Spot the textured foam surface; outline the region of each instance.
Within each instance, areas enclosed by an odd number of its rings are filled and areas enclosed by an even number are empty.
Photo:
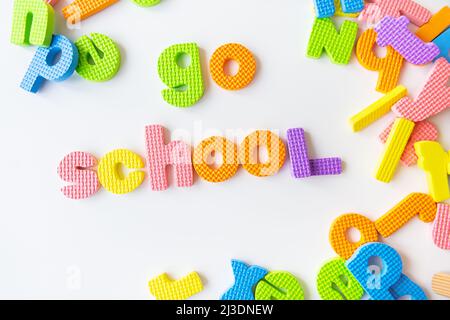
[[[222,182],[229,179],[236,174],[236,172],[239,166],[237,146],[231,141],[222,137],[211,137],[202,141],[194,150],[193,161],[195,170],[200,177],[209,182]],[[220,153],[222,156],[222,163],[219,167],[214,168],[208,158],[210,157],[213,152]]]
[[[359,16],[359,12],[355,13],[346,13],[344,12],[341,4],[341,0],[334,0],[335,10],[335,16],[347,17],[352,18],[356,18]]]
[[[432,282],[432,290],[437,294],[450,298],[450,274],[440,273],[433,275]]]
[[[75,0],[70,4],[62,9],[63,16],[67,21],[68,23],[75,24],[97,13],[118,2],[120,0]]]
[[[286,156],[286,149],[282,140],[275,134],[269,131],[263,130],[258,130],[248,135],[241,144],[239,148],[239,159],[244,169],[254,176],[263,177],[270,176],[276,174],[284,164]],[[265,163],[260,163],[256,152],[259,146],[265,146],[268,154],[268,159]]]
[[[334,220],[330,228],[329,235],[329,242],[334,251],[342,258],[349,259],[360,246],[366,243],[378,241],[378,233],[373,222],[364,216],[353,213],[349,213],[340,216]],[[352,228],[357,229],[360,233],[360,240],[357,242],[351,242],[347,237],[347,232]]]
[[[220,87],[229,90],[239,90],[249,85],[252,81],[256,72],[256,61],[251,51],[242,45],[234,43],[226,44],[218,48],[213,54],[210,60],[210,72],[213,79]],[[224,70],[226,63],[231,60],[236,61],[239,65],[239,69],[236,75],[229,75]]]
[[[323,264],[317,276],[317,290],[322,300],[360,300],[364,294],[364,290],[345,265],[345,260],[341,258],[335,258]],[[344,283],[343,279],[347,279]]]
[[[423,141],[436,141],[438,138],[438,132],[436,127],[431,123],[427,121],[422,121],[415,124],[415,127],[400,159],[403,165],[407,166],[411,166],[417,164],[417,156],[415,152],[414,145],[416,142]],[[384,143],[386,143],[388,137],[394,122],[392,122],[379,136],[380,140]]]
[[[346,263],[346,266],[363,288],[372,300],[394,300],[397,298],[388,290],[399,281],[402,274],[402,269],[403,267],[400,255],[391,247],[382,243],[369,243],[360,247]],[[377,257],[381,260],[382,266],[370,265],[370,258]]]
[[[232,260],[231,263],[235,281],[234,285],[229,289],[222,295],[221,300],[253,300],[255,299],[253,291],[253,287],[268,273],[268,271],[258,266],[249,266],[241,261],[237,260]]]
[[[377,44],[383,47],[391,46],[406,60],[411,63],[417,65],[423,65],[432,62],[440,53],[439,47],[433,43],[425,43],[408,29],[409,20],[403,16],[397,19],[390,17],[383,18],[379,24],[374,28],[377,33]]]
[[[317,18],[324,18],[331,17],[334,15],[335,11],[335,5],[333,0],[314,0],[314,5]]]
[[[449,27],[450,27],[450,7],[446,6],[442,8],[442,9],[432,16],[428,23],[425,24],[416,31],[416,35],[425,42],[431,42]]]
[[[183,44],[177,44],[165,49],[158,59],[158,73],[161,79],[169,88],[162,91],[162,95],[165,101],[173,106],[182,107],[188,107],[193,105],[199,101],[203,95],[204,89],[200,61],[200,54],[198,46],[194,43],[187,43]],[[178,60],[184,55],[190,56],[190,66],[179,65]]]
[[[397,85],[404,60],[402,56],[390,46],[387,47],[386,55],[382,58],[378,57],[374,51],[374,47],[376,46],[376,41],[377,35],[376,31],[372,29],[367,29],[360,37],[357,43],[356,50],[356,55],[361,65],[367,69],[373,71],[379,71],[379,75],[376,90],[383,93],[386,93],[394,89]]]
[[[80,37],[75,43],[79,52],[79,62],[76,71],[82,77],[88,80],[100,82],[110,80],[116,75],[120,68],[121,62],[121,56],[119,48],[114,42],[114,41],[105,35],[97,33],[93,33],[90,38],[87,36]]]
[[[393,285],[390,289],[390,291],[396,300],[403,297],[409,297],[409,300],[428,300],[425,293],[422,288],[421,288],[415,283],[406,276],[403,273],[397,283]]]
[[[435,222],[433,228],[433,240],[436,246],[442,249],[446,250],[450,250],[450,205],[445,203],[437,203],[437,210]]]
[[[370,105],[355,115],[351,117],[349,121],[353,131],[354,132],[360,131],[368,126],[389,112],[394,104],[402,98],[407,95],[407,89],[402,86],[398,86],[389,92],[380,99]]]
[[[358,30],[358,23],[350,21],[345,21],[342,25],[339,32],[330,18],[316,18],[313,27],[310,37],[307,50],[307,57],[319,59],[321,57],[324,50],[326,51],[333,63],[340,64],[348,64],[350,60],[353,48],[355,43]]]
[[[310,164],[307,143],[304,130],[301,128],[292,128],[287,130],[287,137],[288,147],[291,163],[291,173],[294,178],[303,178],[312,176],[311,166]]]
[[[95,170],[95,166],[97,165],[97,159],[91,154],[84,152],[73,152],[64,157],[64,158],[60,163],[58,167],[58,174],[63,181],[73,183],[73,185],[61,187],[61,192],[67,197],[71,199],[85,199],[96,193],[100,187],[100,183]]]
[[[450,53],[449,55],[450,47],[450,27],[436,38],[432,42],[439,48],[440,52],[440,54],[435,58],[437,59],[442,58],[440,57],[445,58],[449,63],[450,61]]]
[[[52,81],[63,81],[69,78],[73,74],[78,63],[78,51],[75,45],[67,38],[61,35],[55,35],[49,48],[41,47],[37,48],[36,52],[22,81],[20,87],[25,90],[36,94],[40,89],[45,80]],[[49,64],[57,59],[58,55],[59,55],[58,61],[54,64]]]
[[[144,7],[148,7],[156,5],[160,3],[160,0],[131,0],[135,3],[140,6]]]
[[[432,15],[431,11],[412,0],[368,0],[364,9],[359,16],[360,20],[375,24],[383,18],[387,16],[397,18],[401,16],[406,16],[414,25],[421,26],[426,23],[431,19]]]
[[[433,197],[434,201],[439,202],[449,199],[450,197],[448,174],[450,174],[450,152],[445,151],[438,142],[428,141],[421,141],[423,142],[418,142],[414,145],[416,153],[418,157],[418,167],[425,171],[427,179],[429,194]]]
[[[303,289],[301,285],[296,278],[296,277],[289,273],[284,271],[271,271],[260,281],[257,283],[255,291],[255,300],[304,300],[304,293]]]
[[[13,15],[13,20],[11,38],[11,43],[19,45],[34,45],[48,47],[52,41],[52,36],[55,25],[55,18],[54,11],[51,5],[41,0],[14,0]],[[31,16],[31,25],[28,20]]]
[[[145,173],[141,171],[136,171],[130,172],[126,177],[121,170],[120,165],[122,165],[128,169],[144,169],[144,163],[139,155],[128,150],[124,149],[117,149],[106,154],[100,161],[98,167],[98,175],[101,185],[107,190],[115,194],[123,194],[131,192],[141,185],[145,177]]]
[[[335,157],[332,157],[328,158],[312,159],[308,162],[310,162],[311,171],[313,176],[336,175],[340,175],[343,171],[342,162],[341,158]]]
[[[385,144],[385,148],[381,156],[375,172],[375,178],[380,181],[387,183],[391,181],[393,177],[401,157],[410,138],[415,125],[415,123],[406,119],[398,118],[395,121]]]
[[[149,173],[152,190],[157,191],[167,190],[168,186],[168,178],[167,167],[170,165],[174,166],[176,182],[178,187],[189,187],[193,185],[193,173],[191,157],[191,147],[182,141],[173,141],[166,145],[164,139],[165,128],[159,125],[149,125],[151,126],[146,126],[145,131],[147,155],[147,164],[149,168]]]
[[[150,280],[148,284],[150,292],[157,300],[185,300],[203,290],[203,285],[200,277],[197,272],[192,272],[184,277],[178,280],[172,280],[165,272],[157,277]]]
[[[431,196],[421,193],[411,193],[385,214],[375,221],[375,226],[377,230],[385,239],[398,230],[418,214],[420,220],[427,223],[432,222],[436,216],[436,204]]]
[[[357,13],[362,11],[364,7],[364,0],[341,0],[341,4],[343,12],[346,13]]]
[[[450,63],[443,58],[441,58],[436,61],[428,78],[422,90],[418,96],[414,101],[407,97],[403,98],[394,105],[392,110],[398,115],[415,122],[423,121],[441,112],[450,107],[450,88],[447,84],[450,76]]]

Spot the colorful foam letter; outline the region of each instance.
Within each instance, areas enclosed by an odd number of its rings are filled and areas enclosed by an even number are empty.
[[[282,140],[275,134],[269,131],[258,130],[245,137],[239,148],[239,159],[244,169],[254,176],[264,177],[273,175],[279,171],[285,162],[286,154],[286,149]],[[266,146],[268,154],[268,161],[261,163],[258,160],[258,153],[257,151],[259,146]]]
[[[249,85],[252,81],[256,71],[256,61],[251,51],[239,44],[231,43],[219,47],[214,53],[210,61],[210,72],[213,79],[220,87],[229,90],[239,90]],[[237,61],[239,65],[239,69],[236,75],[227,75],[224,69],[226,63],[231,60]]]
[[[262,280],[258,282],[255,291],[255,300],[304,300],[304,295],[303,288],[295,277],[291,274],[287,272],[283,271],[274,271],[268,273]]]
[[[408,119],[415,122],[423,121],[450,107],[450,88],[447,84],[450,76],[450,63],[443,58],[440,58],[435,62],[430,75],[425,85],[416,100],[414,101],[407,97],[403,98],[394,105],[392,109],[397,115]]]
[[[97,33],[93,33],[90,38],[87,36],[83,36],[75,42],[79,52],[79,62],[76,71],[82,77],[88,80],[100,82],[109,80],[113,78],[119,70],[121,62],[121,56],[120,51],[114,41],[105,35]]]
[[[438,132],[436,127],[431,123],[427,121],[422,121],[415,124],[415,127],[408,142],[402,155],[400,160],[404,166],[411,166],[417,163],[417,156],[414,149],[414,143],[421,141],[436,141],[438,137]],[[379,135],[380,140],[385,144],[392,128],[394,121]]]
[[[440,53],[436,58],[437,59],[441,58],[441,57],[445,58],[449,63],[450,61],[450,53],[449,55],[450,47],[450,26],[449,28],[436,38],[433,41],[434,44],[439,47]]]
[[[204,140],[194,149],[193,161],[195,170],[200,177],[210,182],[222,182],[229,179],[236,174],[236,172],[239,166],[237,146],[231,141],[222,137],[211,137]],[[217,168],[212,167],[208,158],[211,156],[213,152],[219,152],[222,156],[222,164]]]
[[[304,130],[301,128],[292,128],[287,130],[288,147],[291,160],[291,173],[294,178],[304,178],[312,176],[329,175],[342,174],[342,160],[338,158],[309,159],[308,148]]]
[[[338,255],[345,259],[349,259],[360,246],[366,243],[378,241],[378,234],[373,222],[364,216],[357,214],[352,213],[339,216],[331,225],[329,233],[329,239],[331,246]],[[352,228],[357,229],[360,233],[360,240],[357,242],[350,242],[347,236],[347,232]]]
[[[148,7],[153,6],[160,3],[160,0],[133,0],[133,2],[140,6],[144,7]]]
[[[400,255],[391,247],[382,243],[369,243],[360,247],[346,263],[346,266],[363,288],[365,292],[369,295],[372,300],[394,300],[396,299],[390,291],[389,289],[395,285],[399,281],[402,274],[402,261]],[[376,257],[380,258],[382,263],[381,270],[377,270],[377,268],[371,268],[370,261],[371,257]]]
[[[67,197],[71,199],[84,199],[90,197],[98,191],[100,187],[100,183],[94,168],[97,164],[97,159],[91,154],[83,152],[73,152],[64,157],[64,158],[60,163],[58,167],[58,174],[63,181],[73,183],[73,185],[61,187],[61,192]]]
[[[322,266],[317,277],[317,289],[320,296],[323,300],[360,300],[364,294],[364,290],[345,265],[345,260],[341,258],[334,258],[326,263]]]
[[[433,198],[426,194],[418,193],[411,193],[399,203],[385,214],[375,221],[375,226],[377,230],[385,239],[398,230],[410,220],[418,214],[420,220],[426,223],[432,222],[436,216],[436,204],[433,199]]]
[[[75,0],[69,5],[63,8],[62,11],[64,17],[69,23],[74,24],[79,22],[97,13],[114,4],[120,0]]]
[[[191,150],[189,145],[181,141],[173,141],[166,145],[164,141],[164,127],[157,125],[151,125],[146,127],[147,164],[149,168],[151,186],[154,191],[166,190],[168,187],[168,177],[166,169],[170,164],[174,166],[177,184],[178,187],[189,187],[193,185],[193,172],[191,158]]]
[[[317,19],[318,18],[326,18],[331,17],[334,15],[335,11],[335,5],[333,0],[314,0],[314,5]]]
[[[438,12],[432,16],[428,23],[425,24],[416,31],[416,35],[425,42],[431,42],[450,26],[450,7],[445,6]]]
[[[433,228],[433,240],[436,246],[442,249],[446,250],[450,250],[450,205],[443,203],[437,203],[437,212],[436,217]]]
[[[78,63],[78,51],[75,45],[67,38],[61,35],[54,35],[51,46],[47,48],[41,47],[38,48],[26,73],[22,81],[21,86],[24,90],[34,93],[37,93],[45,80],[52,81],[64,81],[72,75]]]
[[[55,23],[54,11],[51,5],[41,0],[15,0],[14,2],[12,31],[11,38],[11,43],[19,45],[34,45],[47,47],[51,44]]]
[[[334,0],[335,10],[335,15],[338,16],[343,17],[356,18],[359,16],[359,12],[353,13],[346,13],[344,12],[341,4],[341,0]]]
[[[432,62],[440,53],[439,47],[432,43],[425,43],[408,29],[409,19],[402,15],[400,18],[396,19],[392,17],[384,17],[379,24],[374,28],[377,33],[377,44],[382,47],[391,46],[409,62],[416,65],[423,65]]]
[[[150,293],[158,300],[185,300],[203,290],[203,285],[200,277],[197,272],[191,272],[186,276],[178,280],[173,280],[165,273],[164,273],[153,279],[149,281],[148,286],[149,284]]]
[[[100,161],[98,167],[98,175],[101,185],[110,192],[116,194],[123,194],[131,192],[141,185],[145,177],[144,171],[135,171],[130,173],[125,177],[119,165],[122,165],[129,169],[140,169],[144,168],[144,163],[139,155],[128,150],[122,149],[118,149],[106,154]]]
[[[193,105],[199,101],[203,95],[204,89],[200,61],[200,54],[198,46],[194,43],[187,43],[174,45],[164,50],[160,56],[158,62],[158,72],[161,79],[169,88],[162,91],[162,95],[165,101],[174,106],[181,107],[188,107]],[[189,66],[179,65],[179,59],[184,55],[188,55],[191,61]]]
[[[407,95],[407,89],[402,86],[398,86],[389,92],[384,96],[357,114],[351,117],[349,121],[353,131],[354,132],[360,131],[368,126],[389,112],[394,104],[402,98]]]
[[[362,0],[314,0],[315,11],[317,18],[326,18],[331,17],[335,14],[336,8],[342,9],[342,13],[348,14],[359,13],[364,7],[364,1]]]
[[[308,44],[307,57],[319,59],[324,51],[325,50],[330,57],[333,63],[342,64],[348,64],[350,60],[352,51],[354,46],[358,30],[358,26],[357,22],[347,21],[343,23],[339,32],[330,18],[316,18],[313,27]]]
[[[444,150],[438,142],[426,141],[416,142],[414,146],[418,157],[418,166],[426,173],[429,191],[430,194],[436,202],[440,202],[450,198],[450,194],[448,176],[450,173],[450,152],[448,153]]]
[[[416,123],[402,118],[397,118],[394,123],[387,139],[383,153],[376,168],[375,177],[379,181],[387,183],[391,181],[401,157],[410,138]]]
[[[437,294],[448,297],[450,298],[450,274],[440,273],[433,275],[432,282],[432,290]]]
[[[235,282],[233,286],[229,289],[222,295],[221,300],[254,300],[253,288],[268,272],[268,271],[258,266],[249,266],[241,261],[237,260],[233,260],[231,261],[233,273],[235,278]]]
[[[432,14],[428,9],[411,0],[365,0],[368,2],[359,17],[360,20],[372,23],[376,23],[386,16],[397,18],[401,16],[406,16],[411,22],[419,27],[428,22],[432,16]]]
[[[403,297],[409,297],[409,300],[427,300],[426,294],[424,292],[422,288],[421,288],[415,283],[406,276],[407,275],[402,274],[398,282],[390,288],[390,291],[396,300],[398,300]]]
[[[362,34],[357,43],[356,50],[356,55],[361,65],[367,69],[373,71],[379,71],[379,76],[376,90],[383,93],[387,93],[395,88],[398,82],[404,59],[401,55],[390,46],[387,47],[386,57],[380,58],[374,53],[374,47],[376,44],[377,33],[372,29],[368,29]]]
[[[364,0],[341,0],[341,4],[343,12],[346,13],[357,13],[362,11],[364,7]]]

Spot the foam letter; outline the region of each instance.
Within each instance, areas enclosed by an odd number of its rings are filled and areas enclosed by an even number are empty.
[[[303,288],[295,277],[291,274],[287,272],[283,271],[274,271],[268,273],[262,280],[258,282],[255,291],[255,300],[304,300],[304,295]]]
[[[217,49],[212,56],[210,62],[210,72],[213,79],[220,87],[229,90],[238,90],[243,88],[250,84],[254,77],[256,70],[256,61],[251,52],[245,47],[239,44],[232,43],[221,46]],[[227,75],[224,69],[226,63],[231,60],[237,61],[239,65],[239,69],[237,75]]]
[[[193,105],[199,101],[203,95],[204,89],[200,61],[200,54],[199,49],[196,44],[192,43],[174,45],[164,50],[160,56],[158,62],[158,71],[160,78],[169,88],[162,91],[162,95],[165,101],[173,106],[182,107],[188,107]],[[188,55],[190,58],[190,66],[182,66],[178,64],[178,59],[183,55]]]
[[[63,8],[62,11],[64,17],[69,23],[74,24],[91,16],[118,2],[118,0],[75,0],[69,5]]]
[[[229,289],[222,295],[221,300],[254,300],[253,287],[266,275],[268,271],[258,266],[249,266],[242,262],[238,260],[232,260],[231,262],[235,281],[234,285]]]
[[[95,171],[93,168],[97,165],[97,159],[89,153],[81,152],[73,152],[64,157],[64,158],[60,163],[58,167],[58,174],[63,181],[75,184],[73,185],[65,186],[60,190],[65,196],[71,199],[84,199],[89,197],[96,193],[99,190],[100,186],[99,180]]]
[[[148,7],[153,6],[160,3],[160,0],[133,0],[133,2],[140,6],[144,7]]]
[[[210,182],[222,182],[229,179],[234,176],[239,166],[237,146],[231,141],[222,137],[211,137],[204,140],[194,149],[194,169],[200,177]],[[222,164],[217,168],[211,167],[208,160],[213,152],[219,152],[222,156]]]
[[[450,53],[449,55],[450,49],[450,27],[435,39],[434,38],[433,42],[439,48],[440,52],[440,54],[435,58],[438,59],[442,57],[445,58],[449,63],[450,61]]]
[[[286,152],[285,146],[282,140],[275,134],[269,131],[264,131],[260,130],[252,133],[246,137],[239,147],[239,158],[243,168],[253,175],[260,177],[271,176],[278,172],[285,162]],[[257,148],[260,146],[266,146],[268,154],[268,161],[264,163],[259,163],[257,153],[258,155]]]
[[[338,217],[331,225],[329,233],[329,239],[331,246],[338,255],[345,259],[349,259],[360,246],[366,243],[378,241],[378,233],[373,222],[364,216],[352,213],[350,214],[345,214]],[[360,233],[360,240],[357,242],[350,242],[347,236],[347,232],[352,228],[357,229]]]
[[[433,228],[433,240],[436,246],[442,249],[446,250],[450,250],[450,205],[443,203],[437,203],[437,212],[435,222]]]
[[[191,158],[191,149],[187,144],[181,141],[173,141],[166,145],[164,142],[164,127],[157,125],[146,126],[146,135],[147,161],[149,169],[152,190],[157,191],[166,190],[168,187],[168,177],[166,169],[168,165],[173,165],[174,167],[178,187],[189,187],[193,185],[193,172]]]
[[[450,63],[443,58],[439,58],[435,63],[428,79],[417,99],[413,101],[410,98],[406,97],[397,102],[393,107],[393,111],[399,116],[403,117],[415,122],[423,121],[450,107],[450,88],[447,84],[450,76]]]
[[[436,204],[433,199],[433,198],[426,194],[418,193],[411,193],[399,203],[385,214],[375,221],[375,225],[377,230],[385,239],[398,230],[410,220],[418,214],[420,220],[426,223],[432,222],[436,216]]]
[[[38,92],[44,81],[44,80],[53,81],[64,81],[72,75],[78,63],[78,51],[75,45],[68,39],[64,36],[60,35],[55,35],[49,48],[40,47],[38,48],[26,73],[22,81],[21,86],[24,90],[34,93]],[[58,53],[61,56],[58,58]]]
[[[445,6],[430,19],[428,23],[425,24],[416,31],[416,35],[425,42],[431,42],[450,26],[450,7]]]
[[[48,47],[52,40],[52,35],[54,30],[55,22],[54,11],[51,5],[41,0],[15,0],[14,2],[12,31],[11,38],[11,43],[19,45],[34,45]]]
[[[395,298],[397,300],[402,297],[406,297],[406,296],[410,297],[410,300],[427,300],[426,294],[424,292],[420,287],[406,276],[407,275],[402,274],[399,280],[395,285],[390,288],[391,293]]]
[[[197,272],[191,272],[186,276],[178,280],[173,280],[165,273],[149,281],[149,285],[150,293],[155,296],[157,300],[184,300],[202,291],[203,289],[203,285],[200,277]]]
[[[119,70],[121,62],[121,56],[120,51],[116,44],[108,37],[102,34],[96,33],[91,34],[91,39],[87,36],[83,36],[75,42],[79,52],[79,62],[76,71],[82,77],[88,80],[101,82],[109,80],[113,78]]]
[[[128,150],[122,149],[118,149],[106,154],[100,161],[98,168],[98,174],[101,185],[109,191],[115,194],[123,194],[131,192],[135,189],[140,186],[145,177],[144,171],[135,171],[130,173],[125,178],[121,170],[120,165],[122,165],[129,169],[140,169],[144,168],[144,163],[140,156]]]
[[[402,261],[400,255],[391,247],[382,243],[369,243],[360,247],[346,263],[346,266],[363,288],[366,293],[370,296],[372,300],[395,300],[395,298],[392,294],[389,289],[395,285],[399,281],[402,274]],[[375,269],[371,269],[370,260],[373,257],[377,257],[381,259],[382,265],[382,269],[374,273]]]
[[[320,296],[323,300],[360,300],[364,294],[364,290],[345,265],[345,260],[341,258],[334,258],[322,266],[317,277],[317,289]]]
[[[421,26],[429,21],[432,16],[432,13],[424,7],[411,0],[369,0],[359,17],[360,20],[372,23],[376,23],[386,16],[397,18],[401,16],[406,16],[414,25]]]
[[[417,123],[416,122],[414,129],[408,142],[402,155],[400,160],[404,166],[411,166],[417,163],[417,156],[414,149],[414,143],[421,141],[436,141],[438,137],[438,132],[436,127],[431,123],[427,121],[422,121]],[[394,121],[379,135],[380,140],[385,144],[392,128]]]
[[[391,181],[401,157],[410,138],[413,130],[415,126],[414,122],[401,118],[397,118],[394,123],[387,139],[383,153],[376,169],[375,178],[380,181],[387,183]]]
[[[349,121],[353,131],[354,132],[360,131],[374,122],[379,119],[390,111],[393,105],[402,98],[406,96],[407,92],[406,88],[402,86],[398,86],[380,99],[373,103],[369,106],[357,114],[351,117]]]
[[[362,34],[357,43],[356,50],[356,55],[361,65],[367,69],[373,71],[379,71],[379,75],[376,90],[383,93],[387,93],[395,88],[399,79],[401,69],[403,65],[403,57],[389,45],[387,48],[387,53],[385,57],[379,58],[375,53],[373,49],[376,44],[377,33],[372,29],[368,29]]]
[[[321,57],[324,49],[330,57],[333,63],[342,64],[348,64],[350,60],[352,51],[354,46],[358,30],[358,25],[356,22],[346,21],[342,24],[340,32],[337,31],[331,19],[327,18],[322,19],[316,18],[312,30],[308,45],[307,54],[308,57],[317,59]]]
[[[423,142],[418,142],[414,145],[418,159],[418,166],[426,173],[429,191],[430,194],[436,202],[440,202],[450,198],[450,194],[448,178],[448,174],[450,174],[450,153],[445,152],[445,151],[438,142],[422,141]]]
[[[409,62],[416,65],[422,65],[433,61],[440,53],[439,47],[432,43],[425,43],[408,29],[409,20],[403,16],[397,19],[390,17],[386,17],[374,28],[377,33],[377,44],[382,47],[391,46],[405,58]]]

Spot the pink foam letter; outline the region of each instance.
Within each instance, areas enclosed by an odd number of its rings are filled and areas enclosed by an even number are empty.
[[[394,105],[392,109],[397,115],[408,119],[415,122],[422,121],[443,111],[450,107],[450,88],[447,84],[450,76],[450,63],[444,58],[438,58],[424,87],[415,101],[413,101],[407,97],[401,99]]]
[[[174,165],[176,177],[178,187],[188,187],[193,185],[193,173],[190,147],[185,143],[181,141],[173,141],[167,145],[164,144],[164,127],[157,125],[146,126],[146,136],[147,158],[149,169],[149,173],[152,189],[155,191],[160,191],[168,188],[168,182],[166,168],[169,165]]]
[[[450,205],[443,203],[438,203],[437,206],[437,213],[434,224],[433,229],[433,240],[436,246],[442,249],[446,250],[450,250]]]
[[[97,159],[91,154],[83,152],[72,152],[65,157],[60,163],[58,167],[58,173],[61,179],[67,182],[74,183],[74,185],[62,187],[61,191],[65,196],[71,199],[84,199],[89,197],[96,193],[99,190],[100,186],[99,180],[96,173],[93,168],[97,165]]]

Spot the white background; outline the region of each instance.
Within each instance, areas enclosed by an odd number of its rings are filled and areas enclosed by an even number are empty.
[[[64,1],[57,6],[57,31],[75,41],[81,35],[97,32],[107,34],[120,45],[123,61],[119,75],[107,83],[91,83],[76,75],[62,83],[47,83],[36,96],[25,92],[18,87],[36,48],[17,47],[9,43],[13,1],[0,1],[0,41],[2,50],[0,62],[1,112],[0,120],[1,166],[0,247],[0,298],[99,298],[152,299],[147,288],[148,280],[165,271],[176,279],[196,269],[204,280],[205,290],[193,298],[216,299],[234,282],[229,261],[234,257],[273,270],[287,270],[300,278],[308,299],[317,298],[315,279],[320,266],[335,255],[328,242],[328,230],[335,217],[348,212],[361,213],[374,220],[411,192],[428,192],[424,173],[417,168],[400,167],[390,185],[376,181],[372,174],[383,147],[377,137],[392,118],[392,113],[358,134],[352,133],[347,121],[349,117],[382,96],[375,91],[377,73],[365,70],[354,57],[348,66],[333,65],[326,56],[319,60],[307,59],[305,53],[313,18],[310,1],[289,0],[275,1],[247,0],[163,0],[159,6],[141,9],[129,0],[125,0],[82,22],[81,30],[68,30],[60,14]],[[287,128],[302,127],[307,131],[312,157],[341,156],[346,164],[343,175],[295,180],[291,176],[288,160],[279,174],[268,178],[257,178],[240,169],[234,178],[224,183],[212,184],[197,178],[193,187],[184,190],[173,185],[165,192],[152,192],[148,180],[133,193],[117,196],[103,190],[88,200],[76,201],[67,199],[58,191],[63,184],[55,173],[59,162],[70,151],[87,151],[99,157],[116,148],[128,148],[145,157],[144,125],[162,124],[173,132],[183,130],[192,135],[191,145],[210,135],[236,129],[231,138],[254,129],[280,130],[283,139]],[[159,93],[164,87],[157,74],[157,57],[167,46],[195,41],[201,49],[206,91],[202,100],[192,108],[180,109],[167,105]],[[415,218],[385,242],[397,249],[403,258],[405,274],[424,288],[430,298],[440,298],[431,292],[431,276],[438,272],[450,272],[450,254],[434,246],[431,235],[432,226]],[[242,43],[255,54],[258,64],[257,76],[249,87],[238,92],[224,91],[210,79],[207,64],[216,47],[229,42]],[[431,66],[419,67],[407,65],[402,72],[401,83],[407,86],[413,97],[418,93]],[[432,119],[441,132],[439,140],[446,149],[450,149],[450,113],[446,112]],[[435,13],[449,0],[419,0]]]

